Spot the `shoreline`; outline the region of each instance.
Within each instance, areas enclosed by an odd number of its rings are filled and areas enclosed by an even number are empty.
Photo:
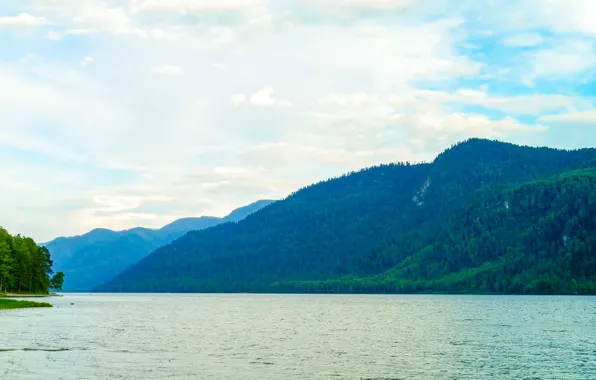
[[[56,293],[41,294],[23,293],[0,293],[0,298],[39,298],[52,297],[56,297],[61,296]]]

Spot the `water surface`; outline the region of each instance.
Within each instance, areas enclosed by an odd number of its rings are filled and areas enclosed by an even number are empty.
[[[69,295],[50,299],[56,308],[0,311],[0,378],[13,380],[32,379],[78,380],[83,379],[255,379],[570,379],[596,379],[596,297],[403,296],[313,295]]]

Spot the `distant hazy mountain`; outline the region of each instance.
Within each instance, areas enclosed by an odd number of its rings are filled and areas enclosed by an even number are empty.
[[[87,291],[98,285],[105,283],[129,266],[137,262],[154,250],[169,243],[190,231],[206,229],[225,222],[237,222],[275,201],[269,200],[261,200],[246,206],[235,210],[223,218],[206,216],[185,218],[177,220],[159,229],[152,229],[139,227],[121,231],[114,231],[107,229],[95,229],[85,234],[72,237],[61,237],[44,244],[51,253],[55,271],[62,271],[66,274],[64,286],[64,291]]]
[[[451,147],[430,163],[413,165],[407,163],[378,166],[309,186],[235,224],[226,224],[190,233],[155,251],[96,290],[128,292],[260,292],[385,293],[437,292],[464,293],[596,294],[596,148],[570,151],[519,146],[493,141],[473,139]]]

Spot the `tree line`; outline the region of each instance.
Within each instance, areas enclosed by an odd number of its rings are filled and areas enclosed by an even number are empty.
[[[33,239],[18,234],[14,236],[8,233],[5,229],[0,227],[0,293],[20,293],[47,294],[50,289],[61,290],[64,277],[64,273],[60,272],[54,274],[52,267],[53,264],[49,250],[45,247],[37,245]]]

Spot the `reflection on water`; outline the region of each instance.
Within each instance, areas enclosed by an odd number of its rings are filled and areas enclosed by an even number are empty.
[[[51,299],[56,308],[0,311],[0,378],[13,380],[30,379],[235,379],[585,379],[596,379],[596,297],[398,296],[248,295],[69,295]]]

